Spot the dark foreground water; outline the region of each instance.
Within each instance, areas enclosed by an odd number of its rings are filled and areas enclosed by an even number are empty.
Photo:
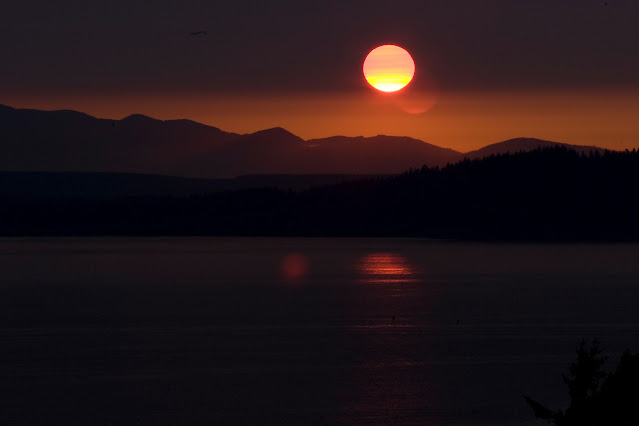
[[[581,338],[600,338],[614,358],[625,348],[639,350],[639,245],[567,245],[481,244],[379,239],[251,239],[247,238],[105,239],[0,239],[0,424],[536,424],[521,395],[529,394],[554,406],[567,403],[561,379]]]

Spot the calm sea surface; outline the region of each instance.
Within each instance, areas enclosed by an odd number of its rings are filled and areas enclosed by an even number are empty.
[[[612,357],[611,365],[626,347],[639,352],[639,244],[604,245],[480,244],[403,239],[133,238],[57,239],[0,239],[0,424],[312,424],[537,424],[521,396],[525,393],[559,408],[568,400],[560,377],[574,357],[574,348],[582,338],[599,338]]]

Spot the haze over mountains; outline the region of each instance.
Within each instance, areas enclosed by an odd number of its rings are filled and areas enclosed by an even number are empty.
[[[578,152],[605,151],[597,147],[570,145],[535,139],[520,138],[494,144],[472,152],[462,153],[408,137],[389,136],[361,137],[336,136],[322,139],[305,140],[281,128],[274,128],[243,135],[228,132],[188,120],[158,120],[141,115],[133,115],[120,120],[100,119],[75,111],[44,111],[12,108],[0,105],[0,171],[42,172],[105,172],[159,174],[195,178],[227,178],[251,174],[321,174],[358,175],[393,174],[424,166],[442,166],[469,158],[476,158],[509,152],[526,151],[549,146],[565,146]]]

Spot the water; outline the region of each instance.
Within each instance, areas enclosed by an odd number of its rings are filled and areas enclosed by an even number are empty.
[[[560,377],[574,357],[574,348],[581,338],[600,338],[613,359],[627,348],[639,351],[639,244],[589,245],[480,244],[386,239],[127,238],[63,239],[0,239],[0,372],[1,423],[9,424],[316,424],[536,424],[522,393],[559,407],[568,400]]]

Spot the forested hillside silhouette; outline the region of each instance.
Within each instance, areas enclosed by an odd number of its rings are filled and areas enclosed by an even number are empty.
[[[422,167],[397,176],[373,178],[299,191],[264,188],[177,197],[130,197],[109,201],[92,201],[80,198],[30,199],[26,197],[5,197],[0,208],[0,233],[4,235],[259,235],[282,236],[394,236],[494,240],[583,241],[592,240],[627,241],[639,240],[639,155],[638,151],[578,153],[560,146],[524,153],[497,155],[478,160],[466,160],[441,168]]]

